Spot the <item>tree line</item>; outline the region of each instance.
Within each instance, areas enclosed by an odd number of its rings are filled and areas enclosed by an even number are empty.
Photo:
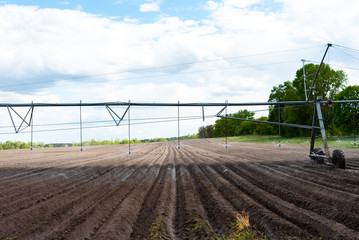
[[[130,141],[127,139],[119,140],[121,139],[111,140],[97,140],[93,139],[86,141],[82,142],[82,146],[89,146],[108,145],[127,144],[132,143],[130,144],[140,143],[163,142],[177,140],[177,137],[170,138],[161,138],[145,139],[139,140],[135,138]],[[20,141],[7,141],[3,143],[0,142],[0,150],[19,149],[31,149],[31,143],[27,143]],[[81,146],[81,143],[58,143],[46,144],[43,142],[34,143],[32,145],[33,148],[43,148],[64,147]],[[196,133],[191,135],[180,136],[180,140],[191,139],[198,138]]]
[[[310,99],[313,100],[320,95],[326,103],[322,107],[323,118],[328,134],[334,136],[351,135],[357,132],[357,125],[359,118],[359,111],[356,103],[336,104],[332,104],[330,101],[359,99],[359,86],[355,85],[351,86],[345,86],[348,80],[346,74],[341,70],[332,70],[329,65],[323,64],[317,78],[312,92],[313,94]],[[275,125],[230,119],[222,119],[217,119],[214,125],[205,126],[199,127],[198,136],[202,138],[230,136],[249,135],[279,135],[279,127]],[[303,67],[297,70],[294,80],[285,82],[273,87],[268,99],[269,102],[305,101],[305,92],[309,93],[309,90],[312,85],[316,72],[319,66],[314,64],[307,64],[304,66],[305,74],[303,74]],[[291,105],[274,105],[269,107],[269,114],[256,119],[257,120],[287,123],[293,123],[305,125],[312,125],[314,109],[312,104],[295,106]],[[310,130],[299,128],[280,126],[281,135],[288,137],[295,137],[310,136]],[[254,113],[247,110],[241,110],[234,114],[227,115],[231,117],[249,119],[254,119]]]
[[[31,148],[31,142],[27,143],[20,141],[7,141],[3,143],[0,142],[0,150],[17,149],[27,149]],[[47,145],[43,142],[39,142],[37,143],[33,143],[32,146],[38,148],[52,147],[52,145]]]

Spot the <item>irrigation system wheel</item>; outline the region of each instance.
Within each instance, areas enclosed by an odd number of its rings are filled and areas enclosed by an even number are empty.
[[[332,163],[342,169],[345,169],[346,167],[345,157],[344,152],[340,149],[336,149],[338,150],[334,150],[332,156]]]

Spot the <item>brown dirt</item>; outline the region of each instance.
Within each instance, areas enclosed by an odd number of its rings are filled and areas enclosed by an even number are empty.
[[[28,150],[14,150],[0,151],[0,239],[151,239],[156,233],[164,239],[211,239],[226,235],[230,232],[230,222],[234,220],[237,212],[249,212],[251,225],[271,239],[359,239],[359,155],[357,150],[344,150],[348,168],[344,170],[330,166],[316,164],[308,158],[308,149],[299,146],[287,145],[278,148],[275,144],[245,143],[232,143],[227,150],[222,144],[211,140],[190,140],[181,142],[181,150],[172,142],[133,145],[131,156],[124,145],[88,147],[81,153],[78,148],[35,149],[32,153]]]

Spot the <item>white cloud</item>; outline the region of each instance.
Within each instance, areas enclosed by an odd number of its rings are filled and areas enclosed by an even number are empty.
[[[359,49],[359,37],[355,35],[359,28],[356,22],[359,1],[349,1],[344,5],[338,0],[328,0],[324,6],[321,1],[311,0],[296,1],[278,0],[283,8],[272,13],[249,8],[255,1],[215,1],[208,1],[206,7],[211,14],[198,21],[190,19],[183,20],[175,16],[162,16],[152,23],[142,24],[139,19],[114,20],[78,11],[7,5],[0,7],[0,68],[1,84],[0,102],[77,102],[81,99],[85,102],[119,101],[170,102],[223,102],[227,99],[231,102],[246,102],[267,101],[272,86],[294,78],[295,71],[302,66],[300,59],[321,58],[320,48],[286,53],[239,58],[227,58],[232,57],[322,45],[330,42]],[[30,83],[80,76],[85,75],[100,75],[96,77],[75,79],[53,83],[45,82],[34,86]],[[191,124],[184,133],[196,132],[198,126]],[[155,135],[155,131],[139,127],[137,131]],[[87,117],[97,116],[102,117],[100,112],[89,110]],[[350,74],[350,83],[359,83],[359,77]],[[148,114],[166,114],[167,110],[161,109],[157,112],[148,110]],[[148,69],[140,71],[125,72],[131,69]],[[298,62],[291,63],[273,64],[277,62],[289,62],[294,60]],[[147,68],[169,66],[173,67],[153,69]],[[147,2],[159,6],[161,2]],[[220,61],[206,61],[212,59],[224,59]],[[120,72],[116,74],[101,75],[101,74]],[[161,129],[165,137],[166,129]],[[346,63],[340,59],[341,65]],[[193,111],[198,114],[198,109]]]
[[[140,7],[140,11],[143,12],[156,12],[160,11],[160,2],[158,1],[156,1],[154,2],[141,4]]]
[[[215,10],[221,6],[221,4],[217,2],[210,0],[211,1],[207,1],[205,5],[205,9],[213,11],[214,10]]]

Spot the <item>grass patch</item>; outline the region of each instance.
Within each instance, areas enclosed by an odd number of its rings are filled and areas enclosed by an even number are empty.
[[[245,142],[262,143],[266,143],[279,144],[279,136],[264,136],[246,135],[243,136],[228,137],[228,142]],[[356,145],[353,137],[346,137],[328,137],[328,144],[330,148],[342,148],[359,149],[359,137],[357,140],[358,144]],[[295,138],[280,138],[281,145],[290,144],[295,144],[307,147],[311,146],[310,145],[310,137],[297,137]],[[315,142],[315,146],[323,147],[323,143],[321,137],[318,137]],[[215,138],[216,141],[221,142],[225,142],[225,138]]]

